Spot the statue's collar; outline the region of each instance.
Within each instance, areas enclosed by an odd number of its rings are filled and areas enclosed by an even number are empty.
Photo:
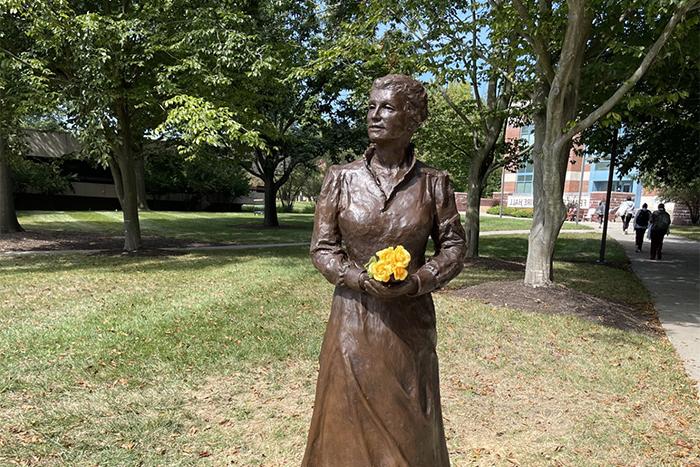
[[[406,157],[409,162],[408,168],[405,173],[405,175],[411,173],[416,163],[414,143],[410,143],[406,150]],[[371,171],[372,171],[370,163],[375,154],[376,149],[374,145],[375,144],[371,144],[364,153],[364,159],[366,167]]]
[[[389,202],[394,196],[397,190],[410,178],[414,171],[416,164],[416,160],[414,152],[414,146],[411,142],[407,148],[407,152],[406,156],[410,162],[408,168],[402,173],[400,177],[391,189],[389,193],[386,193],[377,175],[373,169],[370,163],[375,154],[375,145],[370,145],[364,154],[365,167],[381,192],[384,196],[384,206],[382,210],[386,210]]]

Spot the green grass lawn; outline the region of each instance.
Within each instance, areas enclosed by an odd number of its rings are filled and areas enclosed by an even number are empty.
[[[141,234],[203,242],[220,242],[244,244],[251,243],[300,242],[309,241],[313,224],[313,214],[293,213],[278,213],[281,228],[263,228],[263,216],[252,212],[225,213],[166,211],[149,211],[140,213]],[[21,224],[26,230],[82,231],[112,235],[121,235],[123,227],[122,213],[118,211],[22,211],[18,216]]]
[[[312,408],[318,355],[333,288],[311,266],[306,249],[294,247],[265,252],[221,252],[167,256],[77,255],[12,257],[0,261],[0,464],[65,465],[247,465],[284,466],[300,464]],[[700,461],[700,408],[678,359],[667,339],[607,327],[573,317],[496,308],[446,293],[437,293],[436,297],[443,406],[452,465],[664,465]],[[634,276],[622,267],[598,266],[587,262],[596,252],[594,235],[564,235],[557,244],[556,276],[571,287],[622,300],[643,302],[649,299]],[[520,260],[523,256],[525,236],[483,238],[484,254]],[[455,280],[455,285],[522,277],[522,273],[470,268]],[[614,243],[609,246],[611,258],[624,262],[624,252]]]
[[[610,266],[604,267],[594,263],[599,257],[600,238],[597,233],[583,234],[572,234],[562,233],[556,242],[554,270],[555,281],[584,292],[604,298],[633,303],[644,303],[650,300],[649,294],[635,275],[628,272],[626,266],[628,260],[621,246],[613,240],[608,241],[606,251],[606,260]],[[527,252],[527,235],[505,235],[494,237],[485,237],[480,240],[480,255],[487,258],[496,258],[518,262],[524,265]],[[518,271],[498,270],[494,271],[476,267],[471,270],[471,274],[462,274],[451,283],[450,287],[455,288],[472,285],[488,280],[515,280],[523,277],[523,273]]]
[[[682,236],[691,240],[700,241],[700,225],[671,225],[671,234],[678,235]]]
[[[297,205],[298,210],[307,212],[279,213],[280,228],[264,228],[262,216],[252,211],[227,213],[164,211],[147,211],[140,214],[141,227],[143,235],[165,237],[202,242],[217,242],[241,244],[299,242],[309,241],[313,224],[313,211],[309,212],[309,203]],[[86,232],[117,236],[122,234],[123,222],[121,211],[21,211],[18,217],[23,227],[28,230]],[[532,222],[528,219],[502,218],[483,216],[481,220],[481,230],[486,231],[511,230],[528,230]],[[587,228],[566,222],[563,229]]]
[[[530,230],[532,223],[532,219],[528,219],[511,217],[506,217],[500,218],[496,216],[481,216],[480,221],[480,231],[487,231],[510,230]],[[591,227],[581,224],[578,225],[574,222],[565,222],[562,228],[564,230],[589,230]]]

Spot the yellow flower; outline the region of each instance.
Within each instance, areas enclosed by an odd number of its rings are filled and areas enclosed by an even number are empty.
[[[407,268],[410,262],[411,256],[409,252],[401,245],[399,245],[394,249],[393,254],[393,262],[395,267]]]
[[[372,274],[374,279],[381,282],[389,282],[393,269],[391,264],[380,260],[372,265]]]
[[[396,247],[388,247],[377,252],[365,266],[370,277],[375,280],[382,282],[388,282],[393,274],[395,280],[403,280],[408,276],[407,268],[410,262],[411,257],[409,252],[402,246],[400,245]]]
[[[399,266],[395,266],[393,274],[395,279],[400,281],[405,280],[408,274],[407,269],[404,268]]]
[[[381,250],[376,253],[377,258],[378,257],[379,261],[390,262],[391,262],[393,257],[394,249],[393,247],[388,247],[386,248]]]

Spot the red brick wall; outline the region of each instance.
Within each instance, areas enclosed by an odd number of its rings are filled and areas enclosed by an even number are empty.
[[[505,139],[507,140],[511,140],[520,138],[520,136],[521,132],[519,127],[507,126],[505,135]]]
[[[679,203],[675,203],[674,207],[673,212],[672,224],[679,225],[690,225],[691,223],[690,213],[686,205]]]
[[[634,202],[635,198],[634,193],[620,192],[612,192],[611,195],[610,208],[615,209],[615,210],[619,207],[622,202],[626,200],[628,196],[632,196],[631,197]],[[606,196],[606,192],[592,192],[590,195],[591,204],[589,205],[592,207],[596,207],[601,200],[605,201]]]
[[[463,192],[455,192],[455,199],[458,212],[464,212],[466,209],[466,203],[467,193]],[[498,197],[494,198],[481,198],[480,203],[480,212],[485,212],[488,208],[499,204],[499,198]]]
[[[564,192],[569,193],[578,193],[579,189],[580,181],[578,180],[566,180],[564,187]],[[582,189],[583,194],[587,194],[588,190],[588,183],[585,179],[582,184],[583,190]]]

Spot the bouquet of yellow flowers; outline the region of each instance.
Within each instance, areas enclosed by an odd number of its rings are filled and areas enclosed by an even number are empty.
[[[377,252],[365,266],[365,267],[370,278],[382,282],[389,282],[392,275],[396,281],[403,281],[408,275],[407,268],[410,262],[411,255],[402,245],[394,247],[388,247]]]

